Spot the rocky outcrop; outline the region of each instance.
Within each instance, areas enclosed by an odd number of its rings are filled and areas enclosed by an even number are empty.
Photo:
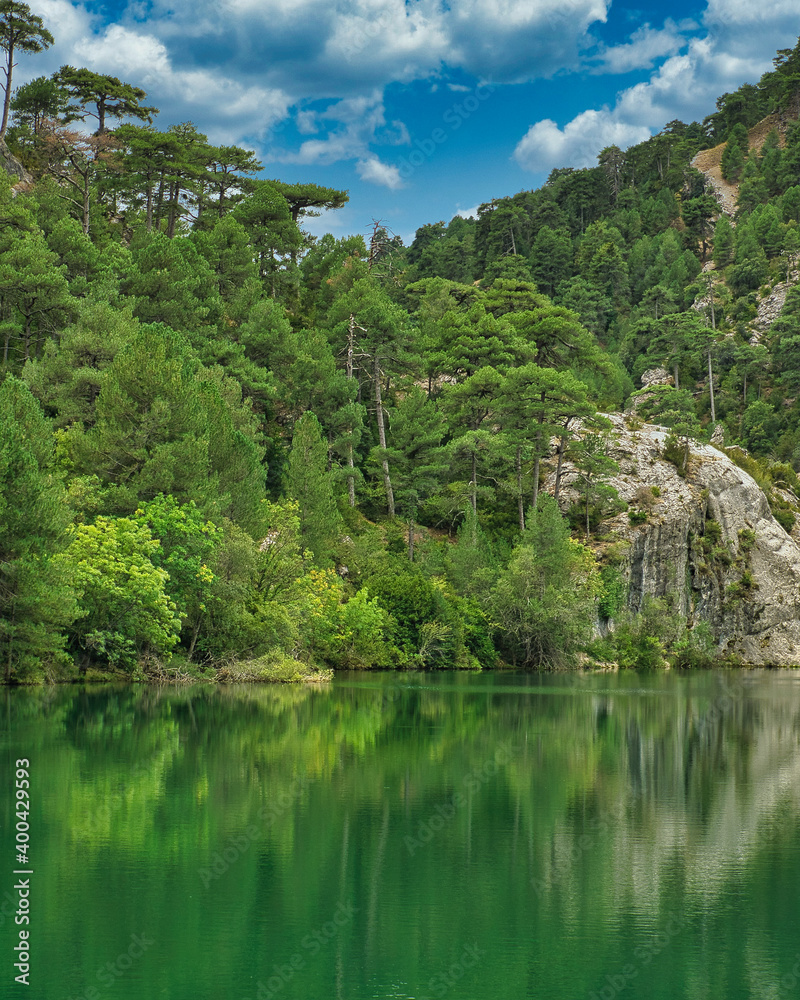
[[[27,172],[21,162],[13,155],[2,137],[0,137],[0,167],[10,176],[15,187],[20,184],[33,184],[33,177]]]
[[[735,214],[738,195],[738,186],[730,183],[722,176],[721,167],[721,157],[725,147],[724,143],[712,149],[704,150],[697,154],[691,162],[691,166],[700,171],[705,175],[718,202],[721,213],[725,214],[732,218]]]
[[[794,267],[788,276],[788,280],[778,283],[771,289],[758,301],[756,317],[749,323],[750,333],[750,344],[757,344],[769,331],[774,323],[779,317],[784,306],[789,290],[797,284],[800,274]]]
[[[597,553],[602,558],[613,557],[627,582],[629,608],[639,610],[646,595],[671,599],[674,608],[690,622],[708,621],[721,652],[733,654],[748,664],[800,665],[800,547],[773,517],[766,497],[754,480],[719,449],[693,442],[685,478],[680,477],[677,467],[662,456],[669,431],[619,415],[612,415],[614,443],[610,452],[619,465],[619,473],[610,481],[629,508],[609,521]],[[567,508],[579,498],[570,483],[572,473],[569,469],[561,493],[562,507]]]

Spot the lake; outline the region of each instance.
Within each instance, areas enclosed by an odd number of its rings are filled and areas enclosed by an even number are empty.
[[[800,671],[714,671],[690,674],[345,674],[326,687],[53,688],[3,691],[2,908],[3,942],[0,995],[72,1000],[341,1000],[450,998],[576,1000],[800,998]],[[18,757],[30,760],[30,990],[14,985],[14,765]]]

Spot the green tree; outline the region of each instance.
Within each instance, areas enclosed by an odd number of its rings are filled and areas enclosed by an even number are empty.
[[[288,183],[277,180],[268,181],[285,199],[288,205],[293,222],[297,224],[300,218],[307,217],[320,216],[320,210],[334,210],[343,207],[349,200],[348,192],[332,188],[323,187],[313,183]]]
[[[530,258],[532,275],[538,288],[552,297],[561,281],[570,277],[574,270],[572,241],[566,229],[553,230],[548,226],[543,226],[536,234]]]
[[[154,566],[167,571],[168,577],[164,585],[166,594],[174,604],[182,623],[182,632],[185,638],[188,659],[192,658],[213,597],[215,575],[210,567],[215,563],[216,552],[222,540],[222,530],[212,522],[204,519],[193,500],[186,504],[179,504],[174,497],[161,494],[136,510],[134,520],[148,528],[152,536],[159,544],[150,551],[150,559]]]
[[[539,493],[540,462],[550,447],[551,437],[562,438],[559,451],[559,478],[565,438],[570,437],[569,426],[576,417],[590,417],[594,412],[594,407],[589,403],[586,385],[570,372],[544,368],[533,362],[510,371],[502,386],[500,400],[505,431],[515,451],[515,465],[519,522],[521,531],[525,528],[525,501],[523,487],[523,459],[530,455],[533,459],[532,482],[532,507],[536,509]]]
[[[107,131],[106,118],[134,118],[149,122],[158,109],[140,104],[147,95],[142,89],[121,81],[115,77],[94,72],[84,67],[79,68],[66,65],[61,67],[55,78],[59,85],[63,87],[82,109],[82,117],[90,116],[98,121],[97,135],[102,135]],[[89,105],[95,109],[90,111]]]
[[[122,308],[91,300],[83,300],[78,304],[76,320],[61,331],[58,339],[48,340],[39,358],[28,362],[23,373],[24,379],[58,430],[78,423],[87,429],[95,423],[95,405],[101,389],[103,374],[122,348],[136,336],[140,324],[133,317],[131,304]]]
[[[168,659],[179,639],[181,622],[175,606],[166,593],[168,573],[154,565],[150,557],[158,546],[147,527],[130,519],[98,517],[93,524],[80,525],[76,528],[70,545],[60,557],[71,568],[75,586],[79,593],[80,613],[72,628],[71,644],[83,670],[94,661],[104,661],[131,673],[148,654]]]
[[[292,216],[288,202],[277,186],[267,181],[253,182],[253,192],[234,208],[234,216],[246,230],[258,259],[260,276],[273,297],[295,280],[292,265],[298,251],[302,245],[302,235]]]
[[[749,146],[749,140],[747,130],[744,124],[737,123],[731,130],[728,136],[725,148],[722,155],[721,164],[721,171],[724,178],[732,182],[738,182],[744,166]]]
[[[514,332],[509,323],[502,319],[496,319],[491,312],[487,312],[482,303],[477,302],[466,311],[451,309],[444,314],[437,325],[436,337],[437,343],[433,351],[435,369],[449,376],[461,380],[474,374],[480,367],[491,366],[501,370],[509,366],[514,358],[513,344]]]
[[[603,481],[619,471],[619,464],[608,455],[609,439],[607,434],[597,433],[586,433],[573,441],[567,453],[574,466],[584,494],[585,532],[588,542],[591,526],[591,512],[593,507],[601,517],[609,502],[618,498],[617,490]]]
[[[3,366],[7,367],[16,353],[24,362],[39,354],[48,338],[56,333],[74,308],[63,267],[58,265],[56,255],[50,250],[41,234],[10,227],[0,230],[0,301],[3,306],[3,317],[0,327],[3,332]]]
[[[455,459],[463,458],[467,459],[469,480],[466,485],[466,491],[473,513],[477,514],[479,494],[489,497],[493,494],[491,487],[482,487],[479,483],[481,466],[492,462],[498,453],[499,447],[494,419],[500,407],[503,376],[492,367],[488,366],[480,369],[461,383],[448,387],[442,398],[442,410],[449,419],[453,438],[450,444],[450,451]]]
[[[215,325],[221,317],[222,307],[213,273],[193,239],[184,237],[170,239],[162,232],[155,232],[134,244],[132,258],[133,266],[121,282],[122,291],[136,300],[135,315],[143,322],[162,323],[187,336],[205,362],[214,359]]]
[[[55,473],[53,434],[36,401],[22,382],[8,375],[0,386],[0,661],[6,683],[36,680],[45,672],[52,676],[52,666],[64,657],[64,631],[78,613],[68,570],[54,558],[65,543],[70,514],[62,482]]]
[[[163,203],[165,188],[168,182],[168,173],[180,156],[180,144],[176,134],[156,131],[150,127],[138,126],[126,123],[118,127],[114,134],[122,154],[123,173],[127,186],[128,195],[134,205],[140,207],[144,201],[146,230],[149,234],[153,230],[155,215]]]
[[[418,509],[421,503],[437,489],[448,464],[445,450],[441,445],[445,432],[445,423],[433,400],[427,398],[421,389],[414,387],[396,406],[390,415],[389,460],[393,473],[396,510],[407,521],[408,557],[413,563],[414,553],[414,532]]]
[[[18,143],[24,136],[33,141],[39,137],[46,119],[59,119],[64,122],[72,120],[73,107],[69,105],[69,95],[54,79],[41,76],[16,89],[10,104],[10,110],[13,115],[14,129]]]
[[[732,260],[734,245],[734,232],[728,217],[724,214],[719,217],[714,228],[713,257],[715,267],[720,270],[728,265]]]
[[[368,277],[356,280],[347,292],[338,298],[331,310],[329,319],[333,327],[333,339],[344,357],[348,377],[354,373],[356,367],[365,374],[372,388],[376,426],[381,454],[380,464],[388,515],[395,516],[394,495],[388,458],[384,396],[384,380],[408,365],[410,333],[408,315],[393,303],[374,278]]]
[[[5,74],[3,115],[0,125],[0,137],[5,136],[7,130],[10,104],[12,93],[11,84],[16,55],[20,53],[38,53],[50,47],[54,42],[53,36],[44,26],[42,18],[32,13],[29,6],[16,0],[0,0],[0,46],[5,53],[4,76]]]
[[[322,566],[330,564],[341,531],[341,520],[337,507],[333,489],[334,483],[333,477],[328,468],[328,449],[315,413],[307,412],[295,423],[287,474],[287,490],[290,497],[298,502],[300,535],[303,547],[311,551],[317,564]]]
[[[227,303],[232,302],[249,280],[258,279],[258,270],[254,260],[247,233],[243,226],[232,217],[226,216],[219,219],[210,231],[196,230],[191,236],[192,241],[215,275],[217,280],[221,297]]]
[[[118,353],[106,372],[95,408],[96,422],[86,433],[75,427],[67,442],[76,472],[98,475],[104,487],[104,512],[131,515],[143,501],[154,499],[159,493],[172,493],[180,503],[196,502],[205,516],[214,520],[229,515],[247,529],[255,523],[259,503],[264,494],[264,470],[260,463],[261,451],[249,409],[241,403],[241,387],[226,380],[223,373],[203,370],[181,336],[173,331],[155,324],[142,326],[131,343]]]
[[[253,152],[236,146],[211,147],[210,158],[205,179],[206,183],[216,196],[217,217],[220,219],[244,197],[243,188],[249,186],[248,179],[241,176],[255,174],[263,168]]]
[[[525,532],[492,591],[489,600],[492,616],[498,626],[502,648],[517,665],[536,668],[558,668],[572,665],[580,646],[590,640],[599,583],[595,561],[590,551],[569,537],[569,530],[552,498],[541,497],[540,507],[532,514]]]

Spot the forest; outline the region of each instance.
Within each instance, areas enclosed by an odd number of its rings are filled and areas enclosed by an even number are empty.
[[[649,396],[640,416],[671,428],[670,451],[680,463],[681,442],[722,432],[760,483],[800,491],[800,289],[791,286],[779,318],[761,335],[753,333],[760,300],[779,282],[797,282],[800,240],[800,46],[778,52],[771,72],[721,99],[703,123],[670,122],[653,138],[629,149],[605,148],[592,169],[555,169],[543,187],[482,204],[477,217],[424,224],[408,246],[375,219],[365,235],[311,237],[303,220],[347,203],[346,191],[265,179],[253,151],[213,145],[192,121],[157,130],[145,91],[117,79],[72,66],[12,89],[9,67],[1,136],[28,173],[21,183],[0,171],[0,669],[6,683],[130,678],[292,679],[367,668],[566,668],[598,658],[628,666],[708,663],[713,654],[707,631],[677,619],[666,600],[630,615],[619,570],[592,547],[605,519],[625,508],[611,487],[607,413],[625,410],[648,369],[665,367],[673,378]],[[739,190],[735,218],[722,213],[707,177],[690,164],[699,151],[722,145],[722,175]],[[0,44],[36,53],[53,41],[34,14],[21,34],[0,23]],[[559,476],[566,461],[581,482],[581,501],[563,510]],[[775,515],[789,531],[795,515],[776,503]],[[766,120],[767,136],[751,147],[750,132]],[[614,622],[605,639],[597,639],[597,621]]]

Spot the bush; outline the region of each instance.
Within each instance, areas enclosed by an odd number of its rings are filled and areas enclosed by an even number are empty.
[[[598,599],[598,609],[600,616],[603,620],[612,619],[622,608],[625,598],[625,586],[622,576],[614,566],[608,565],[600,570],[601,589]]]
[[[276,653],[266,655],[253,660],[235,661],[222,667],[217,673],[217,682],[224,683],[269,682],[274,683],[294,683],[310,681],[328,681],[333,677],[333,670],[326,669],[320,670],[286,655]]]

